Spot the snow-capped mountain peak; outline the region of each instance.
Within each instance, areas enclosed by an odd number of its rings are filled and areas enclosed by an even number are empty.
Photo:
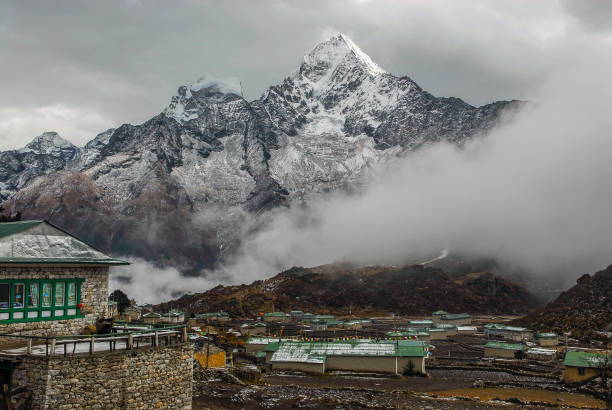
[[[23,148],[18,151],[23,152],[32,152],[38,154],[58,154],[63,151],[76,151],[77,147],[63,138],[56,132],[44,132],[44,133],[36,137]]]
[[[312,81],[316,81],[326,74],[331,74],[340,65],[350,59],[351,65],[356,64],[360,66],[370,75],[377,76],[387,72],[379,66],[351,40],[344,34],[340,33],[316,45],[311,52],[304,56],[302,66],[300,70],[303,74],[306,70],[306,76]]]

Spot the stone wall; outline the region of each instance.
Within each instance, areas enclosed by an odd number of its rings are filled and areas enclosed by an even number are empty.
[[[193,362],[193,347],[189,342],[173,345],[146,348],[91,355],[79,355],[64,357],[25,357],[16,367],[13,374],[11,391],[25,390],[30,399],[25,408],[40,409],[152,409],[156,408],[173,409],[191,409],[192,397]]]
[[[0,266],[0,279],[47,279],[80,278],[85,279],[81,286],[81,302],[83,306],[81,312],[85,317],[81,318],[13,323],[0,323],[0,333],[15,333],[31,335],[59,335],[82,334],[86,326],[95,324],[97,319],[106,316],[108,296],[108,282],[109,268],[105,266],[81,266],[77,267],[71,266],[59,267],[37,266]],[[0,343],[7,341],[0,338]]]

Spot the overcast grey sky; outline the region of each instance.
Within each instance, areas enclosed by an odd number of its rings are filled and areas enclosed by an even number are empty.
[[[392,1],[388,0],[292,1],[271,0],[245,1],[23,1],[1,0],[0,8],[0,149],[18,148],[43,131],[53,130],[80,146],[99,132],[126,122],[139,123],[160,112],[180,85],[191,82],[206,73],[241,78],[246,98],[255,99],[270,85],[278,83],[298,67],[302,56],[318,42],[338,31],[348,35],[383,68],[396,75],[408,75],[427,90],[438,96],[459,96],[475,106],[499,99],[530,99],[536,86],[558,72],[560,67],[588,57],[590,42],[610,40],[612,23],[612,1],[519,1]]]

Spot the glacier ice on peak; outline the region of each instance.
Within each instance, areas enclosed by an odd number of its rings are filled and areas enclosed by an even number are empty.
[[[234,94],[242,97],[242,87],[239,79],[235,77],[231,77],[217,78],[207,73],[189,86],[190,92],[197,92],[204,89],[211,89],[216,92],[224,94]]]

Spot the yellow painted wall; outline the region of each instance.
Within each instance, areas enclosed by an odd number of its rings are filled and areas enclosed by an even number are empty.
[[[220,351],[220,352],[209,355],[208,360],[208,368],[214,368],[225,367],[226,363],[226,356],[224,351]],[[202,367],[205,368],[207,367],[206,352],[197,352],[194,354],[194,358],[199,361]]]

